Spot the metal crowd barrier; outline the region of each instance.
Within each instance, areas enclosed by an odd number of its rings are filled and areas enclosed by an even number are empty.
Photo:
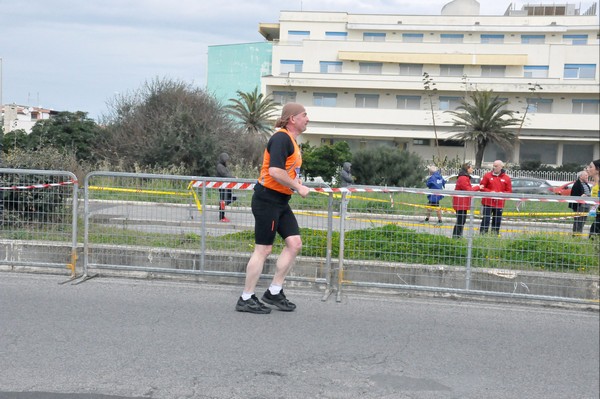
[[[78,181],[73,173],[64,171],[0,168],[0,242],[2,246],[2,252],[0,256],[0,264],[14,266],[29,266],[55,268],[69,268],[71,279],[76,278],[77,250],[77,227]]]
[[[250,207],[252,188],[255,180],[220,179],[221,184],[215,186],[209,183],[215,178],[124,173],[93,172],[86,177],[84,187],[84,275],[88,277],[92,275],[91,269],[128,270],[155,273],[168,273],[233,277],[244,277],[247,261],[253,249],[253,235],[254,221]],[[326,283],[327,267],[322,260],[296,264],[295,273],[291,280]],[[235,200],[221,208],[220,190],[231,190]],[[320,217],[311,224],[322,232],[327,231],[327,218]],[[265,274],[273,273],[275,265],[274,260],[269,260],[265,266]],[[221,212],[228,217],[229,222],[222,222]],[[302,211],[309,212],[308,206]]]
[[[357,186],[341,189],[321,185],[312,187],[307,199],[294,195],[290,203],[299,221],[303,243],[302,251],[288,279],[289,284],[309,283],[324,288],[323,300],[334,294],[339,302],[344,291],[358,287],[404,291],[417,290],[448,294],[466,294],[587,303],[598,303],[599,250],[600,239],[588,240],[589,226],[593,218],[585,212],[577,214],[567,207],[569,202],[578,202],[597,207],[598,199],[541,195],[525,195],[420,189],[395,187]],[[123,270],[151,274],[183,274],[220,279],[242,279],[254,244],[254,222],[250,205],[255,180],[106,172],[92,172],[85,177],[82,223],[84,227],[82,272],[85,279],[108,270]],[[499,234],[479,233],[482,217],[481,200],[487,197],[505,199],[505,204]],[[471,205],[461,238],[453,238],[456,216],[452,206],[452,197],[469,197]],[[273,274],[277,255],[284,245],[279,237],[263,271],[266,279]],[[443,194],[439,208],[427,205],[427,194]],[[584,231],[573,231],[574,215],[585,219]],[[223,190],[231,190],[231,201],[222,204]]]
[[[598,199],[541,195],[487,193],[441,190],[436,191],[402,188],[354,187],[357,191],[344,193],[347,205],[340,210],[344,226],[340,240],[339,278],[336,289],[338,294],[345,288],[355,286],[511,297],[576,301],[587,299],[598,302],[599,249],[600,237],[590,241],[587,234],[593,219],[587,212],[575,213],[567,207],[569,202],[584,203],[591,207],[598,206]],[[490,230],[481,233],[482,210],[481,199],[490,197],[505,200],[499,235]],[[456,218],[452,205],[453,196],[468,197],[471,204],[461,238],[453,238]],[[439,208],[428,206],[425,196],[431,194],[444,194]],[[585,229],[580,232],[573,232],[574,216],[586,217]],[[440,209],[442,223],[438,223],[437,209]],[[424,220],[429,212],[429,221]]]

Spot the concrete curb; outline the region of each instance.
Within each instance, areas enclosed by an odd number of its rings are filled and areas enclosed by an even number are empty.
[[[434,296],[449,297],[496,297],[496,301],[517,300],[536,300],[550,302],[574,302],[594,308],[598,308],[600,293],[600,283],[597,275],[483,268],[473,268],[470,273],[469,289],[466,289],[467,273],[466,268],[442,265],[412,265],[366,261],[344,261],[343,273],[339,273],[337,259],[332,259],[331,266],[333,270],[328,270],[325,258],[299,257],[288,279],[289,283],[298,286],[336,289],[341,280],[343,292],[359,291],[373,293],[387,291],[408,292],[412,295],[422,291]],[[203,282],[239,284],[243,278],[249,253],[217,252],[206,252],[203,266],[199,250],[181,250],[145,247],[116,247],[112,245],[94,245],[90,252],[88,275],[98,274],[138,278],[179,278]],[[5,271],[66,272],[71,253],[71,246],[65,243],[0,240],[0,269]],[[269,275],[274,272],[276,257],[269,257],[262,273]],[[77,274],[81,275],[83,271],[83,247],[78,247]]]

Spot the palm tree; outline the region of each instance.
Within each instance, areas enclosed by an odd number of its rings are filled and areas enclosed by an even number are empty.
[[[230,114],[236,121],[243,132],[254,138],[259,138],[266,142],[271,135],[273,128],[270,122],[270,119],[276,109],[277,105],[269,96],[263,96],[263,94],[258,92],[258,86],[251,92],[247,92],[237,91],[237,98],[229,99],[232,104],[226,107]]]
[[[518,125],[521,121],[513,117],[514,112],[502,108],[507,104],[509,100],[501,100],[498,96],[493,94],[493,90],[485,91],[477,90],[470,95],[470,101],[462,100],[461,105],[454,111],[446,111],[454,116],[453,126],[460,127],[464,129],[450,138],[474,143],[476,151],[475,167],[480,169],[486,146],[490,143],[495,143],[510,153],[518,139],[518,134],[509,127]]]

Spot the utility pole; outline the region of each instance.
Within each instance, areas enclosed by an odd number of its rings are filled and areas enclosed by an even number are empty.
[[[3,90],[3,60],[0,56],[0,112],[0,127],[4,128],[3,127],[4,125],[4,113],[3,98],[2,94]]]

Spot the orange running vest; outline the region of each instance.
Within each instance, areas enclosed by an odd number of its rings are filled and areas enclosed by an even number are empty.
[[[269,152],[265,148],[260,175],[258,182],[265,187],[287,195],[292,195],[294,190],[277,182],[269,173],[270,156]],[[300,149],[292,135],[285,129],[282,129],[277,132],[283,132],[287,134],[292,142],[293,143],[294,151],[291,155],[286,158],[285,169],[288,175],[292,180],[297,179],[300,173],[300,168],[302,164],[302,159]]]

